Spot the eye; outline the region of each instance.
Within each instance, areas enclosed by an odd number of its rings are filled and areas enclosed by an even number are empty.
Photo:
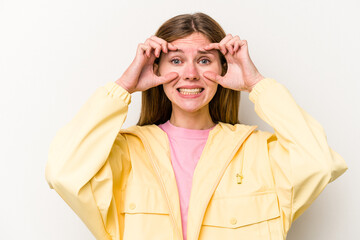
[[[170,62],[175,64],[177,64],[175,65],[180,64],[181,60],[177,58],[173,58],[175,59],[170,60]]]
[[[208,64],[211,62],[209,61],[211,60],[204,58],[199,61],[204,64]]]

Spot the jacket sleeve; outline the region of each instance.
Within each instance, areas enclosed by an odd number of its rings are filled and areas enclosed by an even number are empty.
[[[289,92],[284,86],[273,79],[269,78],[265,78],[255,85],[248,98],[255,104],[255,112],[274,129],[274,134],[268,134],[267,142],[269,158],[279,202],[284,230],[287,233],[293,221],[297,219],[312,203],[323,190],[327,184],[333,181],[345,172],[348,168],[343,158],[336,152],[329,147],[323,127],[297,104]]]
[[[55,190],[83,221],[97,239],[120,239],[118,226],[120,221],[113,189],[120,189],[119,185],[121,180],[128,171],[130,163],[126,139],[119,132],[126,118],[132,95],[114,82],[108,82],[107,84],[97,89],[81,108],[74,118],[58,131],[50,145],[45,174],[49,186]]]

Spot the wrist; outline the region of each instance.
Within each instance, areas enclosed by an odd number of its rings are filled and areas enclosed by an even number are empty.
[[[252,83],[251,86],[247,88],[247,91],[250,93],[257,83],[258,83],[262,80],[266,78],[264,77],[260,74],[256,79],[256,80],[253,81],[253,85]]]
[[[125,86],[121,80],[122,79],[119,79],[114,82],[117,84],[125,90],[131,94],[134,92],[135,91],[133,91],[129,88]]]

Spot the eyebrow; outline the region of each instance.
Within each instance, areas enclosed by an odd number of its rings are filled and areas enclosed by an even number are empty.
[[[197,52],[200,54],[210,54],[215,55],[213,52],[209,51],[202,51],[198,50]],[[183,53],[185,52],[181,49],[173,50],[170,50],[169,48],[168,53],[175,52],[179,52]]]

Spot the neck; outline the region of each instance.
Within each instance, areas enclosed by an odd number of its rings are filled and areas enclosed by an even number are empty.
[[[212,120],[210,115],[208,105],[200,110],[195,112],[187,112],[179,110],[178,109],[173,107],[172,114],[171,113],[170,123],[175,126],[190,129],[194,129],[201,130],[208,129],[216,125]]]

